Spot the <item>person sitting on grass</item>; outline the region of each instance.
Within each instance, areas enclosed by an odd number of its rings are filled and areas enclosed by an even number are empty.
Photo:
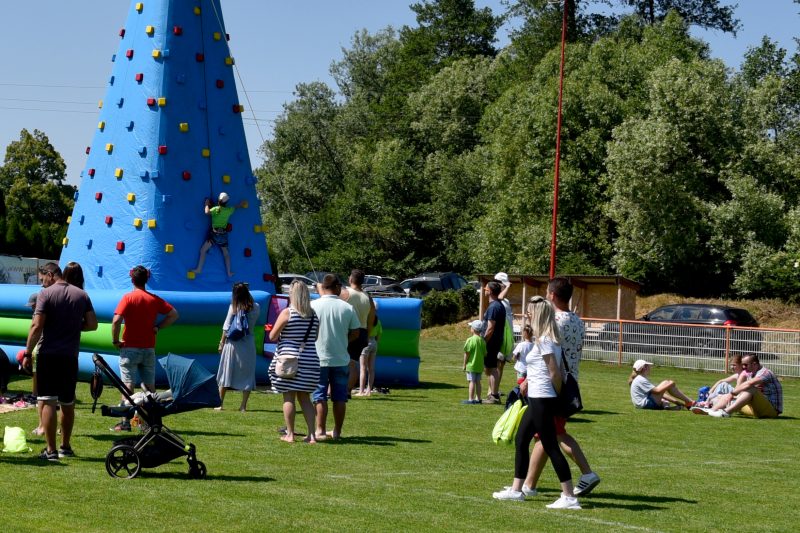
[[[735,387],[747,380],[750,376],[744,368],[742,361],[742,355],[737,354],[732,357],[730,364],[732,373],[730,376],[720,379],[709,388],[710,392],[707,399],[703,401],[696,402],[691,411],[697,414],[703,414],[702,409],[711,407],[719,401],[720,404],[726,406],[732,401],[733,395],[731,394]]]
[[[667,409],[673,405],[690,409],[695,403],[678,388],[673,380],[665,380],[654,386],[648,379],[653,363],[638,359],[633,365],[633,370],[628,381],[630,389],[631,400],[636,408],[660,410]]]
[[[465,371],[468,383],[468,399],[461,402],[464,404],[481,404],[481,375],[483,368],[483,361],[486,355],[486,344],[482,336],[483,328],[483,323],[479,320],[475,320],[469,323],[472,334],[465,343],[464,348],[463,370]]]
[[[714,417],[728,417],[733,413],[740,411],[744,414],[757,418],[776,418],[783,412],[783,403],[782,386],[776,376],[767,368],[762,366],[757,355],[748,353],[742,360],[744,366],[751,376],[749,379],[737,385],[732,392],[734,400],[730,405],[723,405],[724,398],[719,398],[712,408],[704,413]]]

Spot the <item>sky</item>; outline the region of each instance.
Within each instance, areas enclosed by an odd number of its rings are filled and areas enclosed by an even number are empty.
[[[97,102],[103,98],[112,66],[110,59],[119,46],[118,30],[125,25],[130,0],[77,0],[70,2],[51,0],[27,0],[20,2],[4,1],[4,28],[0,36],[0,119],[0,151],[17,138],[22,128],[42,130],[66,162],[68,182],[77,185],[85,163],[85,147],[89,145],[95,132],[99,113]],[[264,139],[270,137],[274,119],[279,115],[285,102],[291,101],[294,87],[301,82],[322,81],[335,87],[328,71],[332,62],[341,59],[343,48],[349,48],[353,34],[363,28],[371,32],[390,26],[415,25],[414,13],[408,7],[412,0],[222,0],[223,14],[240,79],[237,83],[241,101],[246,104],[245,129],[253,169],[262,164],[258,149]],[[736,37],[721,32],[693,30],[693,34],[710,43],[713,57],[721,58],[731,69],[739,66],[748,47],[756,46],[766,34],[791,53],[798,49],[793,37],[800,36],[800,5],[790,0],[740,0],[736,14],[743,24]],[[496,14],[502,11],[501,0],[475,0],[476,7],[490,7]],[[500,35],[500,46],[508,43],[505,28]]]

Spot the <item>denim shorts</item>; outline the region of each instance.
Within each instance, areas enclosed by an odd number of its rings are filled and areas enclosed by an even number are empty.
[[[125,383],[132,383],[135,389],[142,383],[151,386],[155,384],[155,348],[129,348],[121,347],[119,361],[121,380]],[[138,372],[138,381],[136,378]]]
[[[643,407],[643,409],[661,410],[665,409],[662,403],[654,399],[651,394],[648,393],[646,404]]]
[[[344,366],[332,367],[321,367],[319,381],[317,387],[312,396],[313,403],[328,401],[328,388],[330,384],[331,400],[335,402],[346,402],[348,398],[349,365]]]

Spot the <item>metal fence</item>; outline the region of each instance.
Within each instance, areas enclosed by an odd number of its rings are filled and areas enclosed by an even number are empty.
[[[730,358],[734,355],[757,354],[762,364],[779,376],[800,377],[800,330],[698,325],[679,325],[662,323],[584,318],[586,333],[583,348],[583,359],[612,363],[629,366],[637,359],[645,359],[657,365],[722,372],[727,372]]]

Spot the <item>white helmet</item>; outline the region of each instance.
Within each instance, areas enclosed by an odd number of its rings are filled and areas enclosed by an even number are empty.
[[[228,194],[225,192],[221,192],[218,199],[219,203],[226,203],[228,202],[230,198]]]

